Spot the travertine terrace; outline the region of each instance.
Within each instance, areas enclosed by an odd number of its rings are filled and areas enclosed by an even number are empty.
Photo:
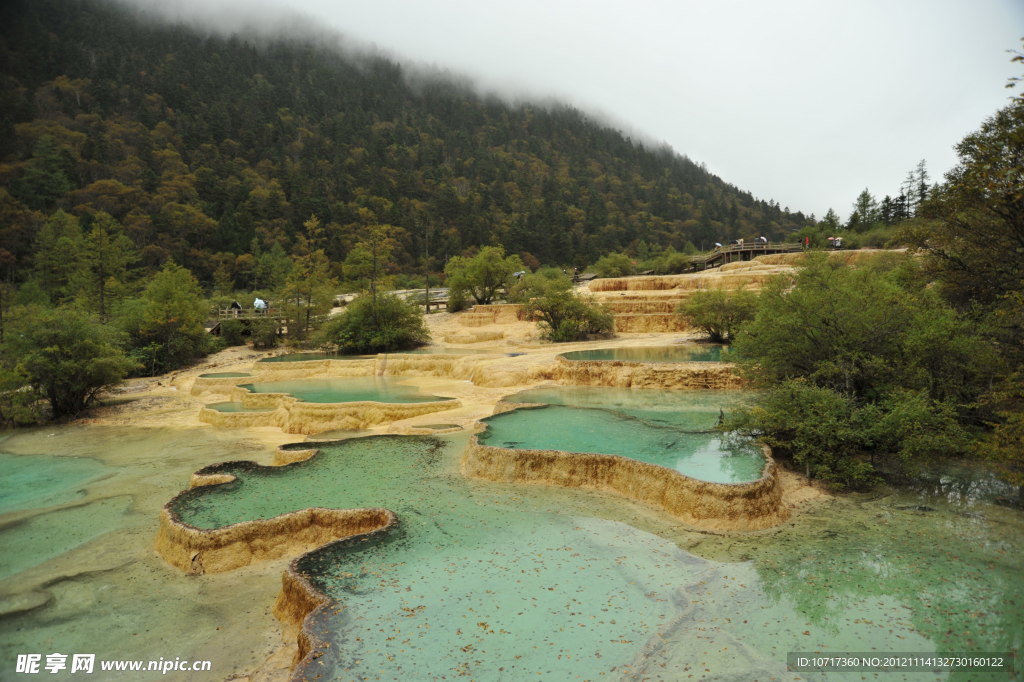
[[[589,283],[589,290],[597,301],[607,306],[615,315],[615,331],[622,333],[665,332],[679,332],[687,330],[685,323],[673,313],[676,307],[696,291],[711,289],[735,290],[740,289],[756,289],[773,276],[792,270],[789,263],[802,254],[781,254],[776,256],[762,256],[750,261],[730,263],[714,270],[691,274],[600,279]]]
[[[557,356],[569,350],[614,346],[656,346],[681,340],[679,333],[621,331],[616,339],[557,346],[539,341],[535,323],[523,320],[514,305],[455,314],[436,314],[428,318],[435,339],[457,338],[460,333],[471,331],[463,347],[485,347],[495,353],[476,355],[392,355],[362,360],[320,360],[292,363],[237,363],[215,369],[245,370],[254,377],[204,379],[181,375],[175,384],[205,403],[240,393],[236,385],[257,380],[327,376],[394,375],[430,393],[441,393],[457,399],[442,416],[430,414],[389,414],[375,426],[368,420],[339,428],[369,428],[379,433],[425,433],[444,420],[444,427],[475,429],[480,419],[502,409],[502,397],[545,383],[676,388],[735,388],[740,382],[727,363],[690,363],[566,362]],[[740,485],[706,483],[626,458],[542,451],[524,452],[481,445],[473,440],[463,457],[463,475],[499,481],[589,488],[611,492],[648,504],[694,527],[717,532],[762,529],[779,523],[789,516],[793,500],[807,498],[803,485],[793,488],[791,475],[783,479],[769,454],[760,480]],[[301,553],[328,542],[357,542],[384,533],[397,522],[388,509],[306,509],[268,520],[241,523],[208,531],[193,528],[175,518],[168,504],[162,512],[155,547],[168,562],[184,571],[196,573],[230,571],[256,561]],[[599,299],[613,305],[626,328],[663,329],[676,323],[628,321],[636,317],[671,319],[669,304],[703,288],[757,288],[772,275],[789,270],[787,257],[769,257],[773,262],[736,263],[719,272],[669,277],[594,281],[590,288]],[[290,564],[274,611],[299,642],[298,658],[317,646],[301,625],[306,615],[330,601],[312,587],[299,568],[300,558]],[[315,444],[306,449],[297,446],[279,449],[272,464],[282,466],[316,455]],[[218,485],[230,481],[212,466],[196,473],[192,486]],[[247,428],[262,430],[280,418],[261,413]],[[281,409],[281,396],[259,396],[256,401],[270,400],[277,414]],[[204,407],[201,419],[212,419]]]
[[[494,481],[584,488],[611,492],[652,505],[696,527],[714,530],[755,530],[773,526],[785,520],[789,515],[781,504],[782,490],[777,474],[777,467],[768,450],[764,447],[765,465],[760,479],[751,483],[727,484],[701,481],[658,466],[621,456],[574,453],[551,450],[524,450],[490,446],[480,443],[474,436],[462,460],[462,470],[465,475]]]

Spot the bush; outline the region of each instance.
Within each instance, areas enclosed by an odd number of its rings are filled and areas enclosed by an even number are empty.
[[[426,277],[421,274],[399,273],[394,276],[393,285],[397,289],[403,290],[420,289],[426,289]],[[436,276],[432,278],[433,285],[436,286],[439,278]]]
[[[862,455],[869,442],[870,435],[853,400],[830,389],[818,387],[802,380],[791,380],[768,390],[754,407],[740,411],[726,419],[721,428],[743,436],[758,439],[771,447],[776,457],[789,462],[809,477],[824,480],[839,488],[864,487],[874,480],[871,464]]]
[[[572,283],[568,276],[557,268],[548,267],[523,276],[512,285],[509,292],[509,301],[516,303],[525,303],[535,298],[539,298],[549,294],[572,289]]]
[[[603,278],[612,277],[618,277],[632,275],[635,271],[635,266],[632,259],[626,253],[611,253],[599,259],[591,268],[594,273]]]
[[[691,254],[683,252],[678,252],[673,249],[669,248],[663,254],[653,261],[652,266],[657,274],[676,274],[685,272],[689,270],[691,263]]]
[[[969,440],[963,424],[976,420],[978,397],[998,374],[1000,363],[990,347],[925,284],[914,263],[882,261],[857,268],[842,265],[814,255],[794,280],[781,279],[763,289],[756,318],[741,330],[734,345],[745,373],[769,388],[756,405],[741,410],[724,425],[767,442],[782,459],[788,459],[810,475],[840,487],[865,487],[881,472],[900,478],[911,474],[917,465],[931,458],[961,455],[968,451]]]
[[[935,400],[953,399],[960,404],[972,403],[998,370],[998,359],[973,329],[938,298],[934,289],[915,283],[912,262],[896,268],[889,262],[853,268],[812,253],[794,281],[782,278],[763,288],[756,317],[742,329],[734,345],[738,355],[749,360],[747,367],[756,377],[772,383],[803,376],[816,385],[831,388],[862,402],[875,401],[898,388],[923,389]]]
[[[176,369],[207,353],[210,348],[210,336],[204,328],[208,310],[198,283],[190,271],[169,261],[160,272],[152,277],[139,299],[130,300],[121,305],[117,315],[120,326],[129,334],[132,351],[149,374],[157,374]]]
[[[517,255],[505,256],[504,248],[500,246],[487,246],[471,257],[457,256],[452,258],[445,267],[448,284],[452,292],[460,292],[471,295],[478,304],[489,304],[496,296],[500,289],[508,289],[512,282],[514,273],[525,270],[525,266]]]
[[[14,369],[0,367],[0,425],[7,426],[25,426],[40,423],[43,419],[43,411],[41,403],[43,397],[40,391],[30,386],[28,378],[24,373]]]
[[[467,309],[469,306],[469,302],[464,289],[458,288],[450,288],[447,304],[447,311],[452,313],[461,311]]]
[[[276,319],[268,317],[262,317],[251,320],[250,325],[250,334],[253,344],[254,349],[269,349],[277,346],[279,342],[280,328]]]
[[[722,343],[730,341],[742,324],[754,318],[757,308],[757,295],[748,291],[727,292],[719,289],[696,291],[689,299],[680,303],[676,309],[676,313],[685,319],[688,324],[704,331],[713,342]]]
[[[754,407],[739,410],[725,421],[721,428],[766,442],[779,459],[788,461],[811,478],[820,479],[837,488],[865,488],[877,479],[877,472],[883,471],[894,477],[905,478],[921,463],[939,457],[963,454],[968,448],[968,436],[957,422],[952,405],[932,400],[923,392],[899,390],[880,401],[864,404],[833,389],[816,386],[803,379],[792,379],[769,389]]]
[[[538,318],[542,333],[542,338],[556,342],[566,342],[582,340],[591,335],[610,333],[613,329],[613,316],[609,311],[592,300],[582,298],[570,290],[550,291],[540,298],[535,298],[524,305],[525,309],[531,316]]]
[[[418,306],[409,304],[393,295],[378,294],[375,298],[365,293],[351,303],[343,314],[328,320],[323,327],[321,337],[323,342],[335,346],[343,353],[375,353],[411,349],[428,342],[430,338],[425,326],[423,313]]]
[[[3,353],[9,380],[22,379],[35,392],[49,401],[53,417],[74,416],[94,401],[100,392],[121,382],[136,364],[121,351],[122,336],[111,327],[98,323],[81,311],[63,308],[43,311],[19,321],[6,337]],[[23,400],[16,399],[9,402],[16,416],[26,416],[24,410],[27,406]]]
[[[220,337],[225,346],[237,346],[245,344],[246,327],[244,322],[240,320],[231,318],[227,318],[222,320],[220,324]]]

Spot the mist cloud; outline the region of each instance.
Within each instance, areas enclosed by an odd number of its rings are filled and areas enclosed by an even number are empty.
[[[923,157],[936,180],[956,162],[952,146],[1007,102],[1003,84],[1016,72],[1004,50],[1016,47],[1024,20],[1024,4],[1016,0],[914,0],[758,1],[639,0],[629,4],[596,0],[430,0],[293,0],[287,7],[273,2],[131,0],[149,14],[223,32],[243,31],[266,37],[302,36],[358,53],[381,55],[401,62],[412,79],[448,71],[483,94],[512,101],[564,102],[649,144],[666,143],[742,189],[795,210],[822,215],[831,206],[845,217],[858,193],[866,187],[879,197],[897,192],[905,173]]]

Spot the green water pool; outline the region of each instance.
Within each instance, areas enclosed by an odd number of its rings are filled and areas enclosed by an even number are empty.
[[[695,391],[689,390],[670,390],[650,388],[632,388],[554,386],[526,390],[504,398],[505,402],[557,405],[589,409],[603,409],[644,420],[650,423],[673,426],[690,431],[709,431],[715,428],[720,418],[735,405],[753,396],[753,392],[740,390]]]
[[[714,362],[720,362],[728,353],[728,346],[704,344],[683,344],[674,346],[610,348],[575,351],[564,353],[560,357],[572,361],[613,361],[647,363]]]
[[[276,382],[259,382],[240,386],[255,393],[286,393],[306,402],[321,403],[338,403],[362,401],[370,401],[386,403],[414,403],[450,400],[450,398],[421,394],[417,388],[402,384],[396,379],[392,377],[371,376],[316,379],[306,379]]]
[[[968,508],[906,493],[838,500],[794,525],[750,535],[674,535],[648,513],[633,515],[630,504],[594,493],[466,480],[457,471],[465,437],[378,436],[325,445],[317,458],[285,467],[227,464],[216,467],[237,477],[232,484],[192,489],[175,500],[172,507],[186,522],[206,529],[309,507],[384,506],[401,518],[397,530],[370,543],[340,543],[306,555],[299,568],[338,603],[310,623],[329,648],[297,677],[318,675],[330,680],[371,679],[667,679],[791,679],[784,666],[788,651],[1004,651],[1020,647],[1024,630],[1020,615],[1022,526],[1019,514],[988,520],[989,507]],[[918,680],[921,674],[888,673],[868,679]],[[1005,679],[956,674],[949,679]],[[803,679],[831,679],[804,673]]]
[[[513,486],[498,486],[464,480],[452,466],[465,439],[381,436],[324,445],[319,457],[284,468],[231,464],[216,469],[236,475],[235,483],[194,489],[177,498],[172,508],[185,522],[207,529],[254,518],[265,518],[310,506],[346,507],[383,506],[395,511],[401,519],[399,529],[379,542],[329,548],[310,555],[301,566],[321,588],[344,605],[318,624],[320,634],[335,644],[315,668],[329,671],[329,679],[393,678],[432,679],[465,674],[478,679],[519,679],[540,674],[548,679],[587,677],[627,670],[648,640],[679,617],[678,582],[697,583],[712,572],[715,565],[687,554],[668,541],[616,521],[590,517],[529,500]]]
[[[550,405],[545,407],[516,410],[483,419],[488,428],[477,437],[484,445],[527,450],[557,450],[569,452],[619,455],[669,468],[691,477],[711,482],[734,483],[754,481],[760,478],[765,461],[757,446],[746,442],[731,444],[717,434],[690,433],[671,426],[655,424],[607,409],[589,409]]]
[[[720,417],[728,408],[751,394],[743,391],[676,391],[656,389],[628,389],[597,387],[554,387],[526,391],[507,398],[508,402],[544,404],[541,408],[518,409],[483,419],[487,427],[478,437],[483,444],[499,447],[619,455],[663,466],[700,480],[725,483],[747,482],[760,479],[764,464],[763,456],[756,444],[733,438],[728,438],[714,431]]]
[[[0,582],[20,572],[34,567],[74,549],[117,528],[132,501],[128,495],[95,501],[76,507],[65,508],[34,516],[3,530],[0,536],[7,551],[0,552]],[[78,522],[83,518],[89,518],[87,523]]]
[[[72,501],[84,496],[83,486],[111,471],[95,459],[84,457],[68,457],[45,455],[16,455],[0,452],[0,470],[4,473],[0,477],[0,514],[22,509],[37,508]]]
[[[401,354],[426,355],[456,355],[501,354],[491,350],[437,347],[426,347],[409,350],[405,350],[377,355],[352,355],[334,354],[322,352],[307,352],[293,353],[261,359],[260,363],[299,362],[318,360],[361,360],[372,359],[386,355]]]
[[[207,373],[199,375],[199,378],[243,378],[252,376],[252,373],[242,372],[217,372],[213,373]]]

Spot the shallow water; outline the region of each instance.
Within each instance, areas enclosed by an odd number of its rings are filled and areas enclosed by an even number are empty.
[[[458,475],[458,460],[466,435],[442,439],[387,437],[387,448],[330,446],[324,463],[303,474],[300,467],[279,469],[272,488],[260,489],[245,471],[234,490],[236,516],[264,515],[263,499],[282,509],[309,506],[288,479],[293,470],[323,499],[333,490],[336,506],[356,502],[395,509],[403,530],[378,546],[313,554],[308,561],[340,604],[316,624],[333,645],[322,661],[326,679],[426,679],[467,674],[470,679],[737,679],[795,679],[784,671],[787,651],[996,651],[1021,648],[1024,638],[1021,595],[1024,590],[1024,514],[989,502],[1007,491],[984,475],[938,474],[917,491],[840,497],[774,530],[720,536],[689,531],[673,519],[621,498],[586,491],[469,481]],[[0,679],[7,679],[17,653],[92,652],[103,658],[187,657],[214,661],[210,675],[137,675],[131,680],[222,680],[263,661],[273,629],[269,610],[278,589],[283,562],[259,564],[228,575],[186,576],[164,564],[151,550],[159,508],[201,465],[256,457],[269,462],[268,449],[216,430],[61,426],[17,434],[0,445],[17,458],[78,454],[119,473],[78,485],[86,494],[68,501],[60,525],[100,533],[4,580],[4,593],[43,589],[53,594],[49,603],[28,613],[0,618]],[[0,516],[0,547],[6,552],[43,551],[48,539],[21,534],[11,519],[38,518],[25,509]],[[933,680],[943,675],[884,673],[842,679]],[[37,524],[50,523],[53,501],[43,495]],[[952,680],[1007,679],[1007,675],[958,674]],[[836,682],[837,676],[806,674],[802,678]],[[48,472],[46,459],[38,459],[41,480]]]
[[[688,390],[672,390],[649,388],[627,388],[554,386],[523,391],[505,398],[505,402],[522,403],[533,403],[610,410],[655,424],[671,425],[687,431],[709,431],[715,428],[720,418],[735,405],[752,396],[753,392],[734,390],[700,391]]]
[[[66,502],[84,497],[85,493],[82,487],[90,481],[109,473],[109,469],[94,459],[85,457],[61,457],[49,455],[38,455],[18,456],[0,452],[0,470],[3,474],[0,478],[0,514],[23,509],[42,507]]]
[[[537,409],[521,409],[493,416],[482,420],[488,426],[478,439],[486,445],[508,448],[619,455],[669,468],[691,477],[711,482],[736,483],[758,480],[761,476],[765,460],[755,445],[747,443],[728,444],[719,434],[687,432],[671,425],[653,423],[609,409],[593,409],[550,405]]]
[[[238,476],[238,484],[195,489],[174,507],[184,521],[204,529],[310,506],[384,506],[399,513],[401,530],[377,545],[317,552],[305,564],[325,591],[344,602],[344,609],[321,624],[327,637],[339,644],[316,667],[334,667],[334,679],[403,676],[407,679],[432,679],[464,673],[482,680],[540,674],[552,679],[627,670],[645,640],[672,620],[678,609],[676,594],[680,577],[691,583],[708,570],[708,563],[685,553],[670,542],[616,521],[577,514],[581,509],[559,509],[558,495],[531,499],[516,488],[464,480],[453,467],[464,440],[393,436],[354,440],[324,446],[321,456],[285,469],[230,466],[223,469]]]
[[[685,344],[676,346],[610,348],[574,351],[563,354],[559,357],[572,361],[612,361],[650,363],[715,362],[728,361],[728,346],[704,344]]]
[[[455,355],[494,354],[495,351],[479,349],[470,349],[435,347],[427,347],[410,350],[395,351],[391,353],[385,353],[378,355],[349,355],[321,352],[307,352],[293,353],[261,359],[257,362],[266,363],[289,362],[301,362],[317,360],[359,360],[372,359],[392,354],[421,354],[432,355],[436,354]]]
[[[18,654],[50,654],[95,653],[98,660],[176,658],[213,660],[215,672],[205,677],[155,673],[123,674],[116,679],[147,680],[220,680],[255,666],[264,656],[275,624],[269,610],[280,583],[280,567],[252,567],[243,581],[227,576],[197,578],[184,575],[161,560],[151,549],[161,505],[187,483],[193,470],[217,460],[263,456],[267,448],[208,429],[188,429],[62,425],[0,434],[0,458],[8,466],[17,461],[23,468],[18,478],[24,496],[18,510],[0,514],[0,679],[32,679],[14,672]],[[64,460],[78,464],[86,460],[99,467],[100,475],[74,484],[71,496],[55,497],[46,483]],[[51,674],[42,669],[38,676],[56,680],[83,679],[83,674]],[[113,679],[97,670],[85,679]],[[11,609],[34,607],[26,611],[6,613]]]
[[[372,376],[319,379],[305,379],[276,382],[263,382],[240,385],[255,393],[286,393],[306,402],[321,403],[337,403],[363,401],[370,401],[386,403],[409,403],[432,402],[451,399],[420,393],[416,387],[401,384],[393,377]]]
[[[784,676],[787,651],[999,651],[1020,647],[1024,629],[1020,615],[1022,527],[1020,514],[978,503],[972,512],[934,500],[930,512],[917,511],[921,497],[901,494],[879,499],[843,499],[782,528],[751,534],[720,536],[690,533],[667,519],[610,496],[536,486],[504,485],[465,480],[456,471],[463,438],[384,436],[326,445],[318,458],[283,469],[228,467],[240,480],[228,485],[196,489],[176,507],[185,521],[206,528],[310,506],[383,506],[398,512],[401,529],[379,542],[337,547],[310,554],[301,566],[340,604],[320,617],[315,629],[332,644],[314,666],[329,679],[429,679],[465,675],[475,679],[686,679],[688,675],[750,680]],[[878,679],[936,679],[888,672]],[[954,674],[953,679],[985,679]]]
[[[0,553],[0,580],[4,580],[20,572],[44,563],[48,560],[66,553],[123,525],[123,517],[132,500],[130,496],[119,496],[33,516],[0,529],[0,535],[7,551]],[[83,518],[88,518],[88,522],[82,523]]]
[[[756,445],[724,437],[713,431],[724,411],[752,394],[740,391],[676,391],[657,389],[628,389],[597,387],[554,387],[525,391],[507,398],[507,402],[547,404],[541,409],[520,409],[483,419],[488,428],[478,438],[487,445],[521,449],[559,450],[570,452],[620,455],[674,469],[685,475],[712,482],[734,483],[758,480],[762,474],[764,459]]]
[[[247,372],[216,372],[212,373],[199,374],[199,378],[243,378],[252,376],[252,374]]]

